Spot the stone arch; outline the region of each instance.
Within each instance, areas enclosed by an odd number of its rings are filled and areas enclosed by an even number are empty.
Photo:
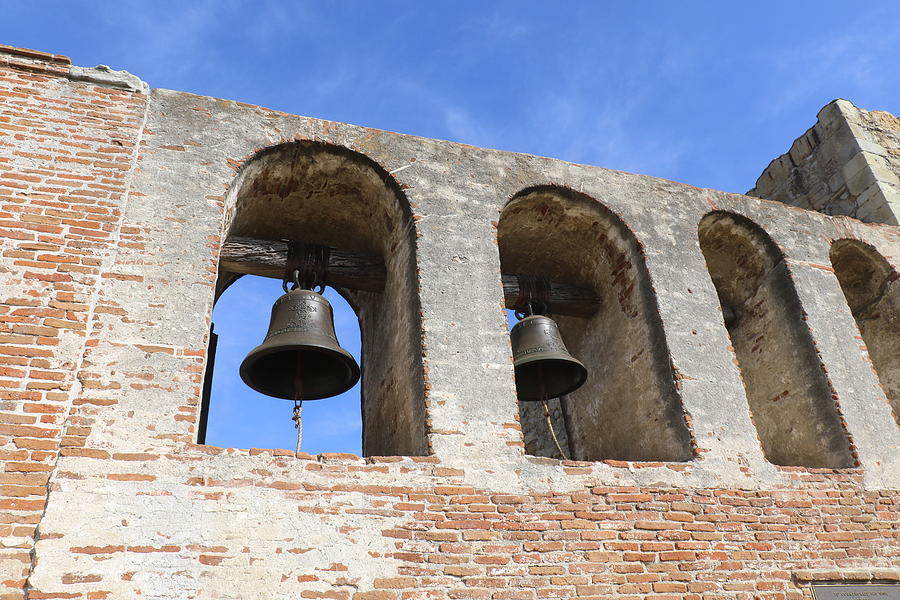
[[[751,414],[766,458],[774,464],[814,467],[843,468],[854,464],[847,435],[834,398],[835,394],[827,377],[805,320],[805,315],[781,250],[763,229],[745,217],[734,213],[715,211],[706,215],[698,224],[699,243],[722,308],[724,319],[741,374]]]
[[[881,385],[891,405],[895,419],[900,426],[900,286],[898,273],[878,251],[870,245],[854,239],[840,239],[831,244],[830,259],[835,273],[858,327]]]
[[[589,319],[555,316],[569,351],[584,363],[589,373],[587,384],[561,401],[571,455],[580,460],[687,461],[693,456],[692,442],[681,400],[674,384],[670,356],[650,279],[639,241],[620,218],[595,199],[558,185],[529,188],[514,196],[501,213],[498,228],[498,241],[502,271],[509,274],[523,273],[593,289],[602,299],[598,312]],[[529,426],[523,418],[523,429]]]
[[[266,240],[298,239],[306,243],[325,245],[381,257],[387,270],[384,290],[380,293],[336,288],[355,310],[360,324],[362,347],[361,405],[363,432],[363,455],[428,455],[425,427],[424,385],[421,343],[421,315],[418,301],[414,229],[410,204],[394,179],[369,157],[339,146],[309,141],[297,141],[265,148],[247,161],[232,186],[226,200],[223,240],[231,235]]]

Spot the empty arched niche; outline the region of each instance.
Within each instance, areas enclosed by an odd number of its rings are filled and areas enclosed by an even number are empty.
[[[393,179],[375,162],[361,154],[339,147],[314,142],[294,142],[265,149],[246,163],[230,191],[226,208],[226,241],[236,237],[260,240],[294,240],[380,258],[387,272],[382,292],[336,287],[357,313],[361,334],[361,402],[364,455],[427,455],[420,319],[415,270],[414,232],[409,204]],[[220,268],[219,294],[231,277]]]
[[[852,466],[854,462],[833,394],[805,320],[805,316],[781,250],[761,228],[743,216],[717,211],[704,216],[699,226],[699,242],[722,308],[724,319],[741,374],[751,414],[766,458],[774,464],[814,467],[840,468]]]
[[[555,316],[568,349],[589,370],[586,384],[561,400],[570,455],[579,460],[687,461],[694,455],[681,401],[676,389],[664,333],[646,265],[637,240],[620,218],[594,199],[565,188],[552,186],[527,189],[513,198],[502,211],[497,234],[503,274],[524,274],[591,289],[602,298],[598,311],[590,318]],[[530,439],[528,427],[547,427],[538,419],[528,419],[529,402],[519,404],[526,441]]]
[[[869,353],[873,365],[883,389],[892,407],[895,420],[900,424],[900,280],[897,273],[886,260],[872,246],[856,240],[842,239],[834,242],[831,248],[830,257],[834,270]]]

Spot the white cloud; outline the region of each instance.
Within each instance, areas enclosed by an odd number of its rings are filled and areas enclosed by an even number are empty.
[[[122,53],[140,61],[138,65],[129,67],[153,87],[160,81],[170,82],[194,76],[197,71],[213,71],[218,68],[216,46],[212,41],[213,37],[225,29],[227,17],[241,5],[235,0],[194,0],[185,3],[163,2],[124,2],[113,8],[98,13],[107,29],[128,31],[127,35],[112,37],[128,48],[122,48]],[[130,50],[135,47],[141,48],[137,56]]]
[[[761,104],[763,116],[771,116],[791,109],[801,103],[811,101],[820,105],[837,97],[860,96],[896,85],[894,78],[884,76],[884,65],[893,63],[900,54],[900,32],[895,25],[896,14],[888,18],[883,11],[862,11],[856,21],[848,23],[842,36],[823,38],[813,37],[786,50],[782,48],[758,58],[771,64],[773,89],[763,90],[766,101]]]

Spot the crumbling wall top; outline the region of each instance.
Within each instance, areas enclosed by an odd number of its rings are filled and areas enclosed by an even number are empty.
[[[833,215],[846,215],[868,222],[897,224],[900,217],[900,119],[882,111],[866,111],[843,99],[836,99],[819,110],[817,123],[793,142],[789,151],[771,161],[747,194]]]
[[[42,52],[34,50],[0,45],[0,66],[10,68],[66,77],[73,81],[81,81],[146,94],[150,91],[149,85],[138,77],[124,70],[115,70],[105,65],[99,65],[95,67],[83,67],[72,65],[71,60],[68,56]]]

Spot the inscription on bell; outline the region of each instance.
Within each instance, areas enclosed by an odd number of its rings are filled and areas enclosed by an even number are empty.
[[[331,314],[330,307],[324,299],[317,295],[311,296],[312,292],[306,293],[292,291],[278,299],[273,309],[273,315],[266,341],[282,334],[299,333],[314,335],[321,335],[336,340],[331,322]]]
[[[545,353],[551,350],[550,348],[546,348],[543,346],[535,346],[537,347],[526,348],[521,350],[514,353],[514,359],[534,354]]]
[[[545,328],[542,333],[546,338],[545,342],[549,350],[558,352],[561,351],[565,352],[567,351],[558,333],[555,329]]]
[[[289,313],[286,319],[282,322],[280,327],[270,330],[266,339],[286,333],[302,331],[306,331],[312,328],[315,323],[313,316],[319,312],[319,306],[306,302],[288,302],[285,310]]]
[[[307,302],[297,302],[289,304],[288,310],[293,314],[291,319],[287,325],[288,328],[295,327],[302,328],[308,324],[311,320],[313,315],[319,311],[319,307]]]

